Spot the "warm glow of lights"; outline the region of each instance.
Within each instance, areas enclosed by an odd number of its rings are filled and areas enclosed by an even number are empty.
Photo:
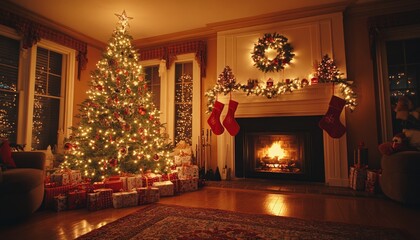
[[[275,158],[280,159],[284,158],[286,155],[286,154],[285,150],[281,148],[280,142],[278,141],[279,142],[274,142],[271,147],[267,150],[267,156],[273,159]]]

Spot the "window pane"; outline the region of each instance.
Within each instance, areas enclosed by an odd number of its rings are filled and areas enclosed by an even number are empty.
[[[177,63],[175,66],[175,76],[178,76],[175,80],[175,138],[175,144],[182,140],[190,144],[192,143],[192,97],[193,92],[192,73],[192,62],[185,63]]]
[[[42,149],[46,149],[50,145],[52,148],[57,142],[57,134],[58,128],[60,100],[39,96],[35,96],[34,101],[34,105],[32,137],[32,148],[38,150]]]
[[[55,96],[60,96],[61,94],[61,77],[59,76],[49,75],[49,79],[48,84],[49,82],[48,89],[48,95]]]
[[[19,104],[18,100],[19,98],[17,88],[19,59],[20,49],[20,41],[2,36],[0,36],[0,138],[8,139],[11,143],[16,143],[17,137],[18,108]]]
[[[389,41],[391,42],[387,42],[386,47],[387,53],[387,57],[388,65],[392,65],[403,64],[404,62],[404,51],[402,41]]]
[[[3,64],[16,67],[17,69],[19,62],[19,52],[20,42],[16,40],[5,37],[0,35],[0,64]]]
[[[61,74],[63,59],[63,55],[43,48],[38,47],[37,50],[36,75],[35,84],[34,111],[33,117],[32,140],[32,149],[36,149],[38,150],[45,149],[49,146],[53,147],[57,142],[57,134],[59,126],[60,108],[60,98],[56,98],[61,96],[61,86],[62,78]]]
[[[420,64],[420,39],[409,39],[411,40],[407,40],[405,44],[407,49],[411,49],[406,53],[407,55],[407,64]]]
[[[19,102],[18,101],[18,94],[9,92],[0,91],[0,139],[8,139],[11,143],[16,143],[17,136],[16,127],[18,119],[18,110],[17,112]]]
[[[420,78],[420,64],[419,49],[420,39],[409,39],[407,40],[391,41],[386,43],[386,48],[387,52],[389,81],[391,106],[392,110],[392,118],[393,134],[401,133],[404,128],[415,128],[420,129],[420,119],[417,119],[412,112],[417,110],[420,106],[419,92]]]
[[[52,51],[50,51],[50,57],[49,72],[56,75],[61,75],[62,73],[62,54],[57,53]]]

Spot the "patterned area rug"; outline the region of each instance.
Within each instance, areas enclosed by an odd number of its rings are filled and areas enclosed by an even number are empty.
[[[170,205],[158,204],[149,205],[149,206],[134,213],[86,234],[77,239],[177,239],[181,240],[190,239],[214,239],[218,240],[231,239],[331,239],[337,240],[344,239],[387,239],[407,239],[399,230],[386,228],[330,222],[315,221],[284,217],[266,215],[248,214],[212,209],[193,208]]]

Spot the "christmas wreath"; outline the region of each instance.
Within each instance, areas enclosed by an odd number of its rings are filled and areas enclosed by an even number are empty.
[[[254,49],[252,53],[252,58],[255,66],[259,69],[264,72],[272,72],[277,71],[284,69],[285,65],[290,63],[294,56],[293,52],[293,47],[287,42],[288,40],[287,38],[277,33],[267,33],[261,38],[259,38],[258,42],[254,45]],[[276,51],[276,55],[273,59],[269,59],[266,52],[270,49]]]

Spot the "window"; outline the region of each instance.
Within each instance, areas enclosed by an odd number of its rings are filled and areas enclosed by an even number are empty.
[[[33,109],[32,145],[32,149],[46,149],[49,145],[54,146],[57,142],[57,134],[59,127],[60,105],[62,98],[61,81],[62,83],[62,69],[63,55],[59,53],[40,47],[37,48],[36,67],[34,100]]]
[[[35,45],[29,50],[20,50],[20,40],[14,35],[14,31],[0,27],[0,121],[1,125],[0,132],[0,138],[8,138],[10,142],[26,145],[25,150],[43,150],[49,146],[53,147],[59,144],[58,140],[70,135],[69,129],[72,123],[73,113],[73,103],[75,63],[75,50],[44,40]]]
[[[412,110],[420,107],[420,55],[418,54],[420,50],[420,26],[400,26],[402,27],[388,28],[384,29],[376,41],[376,64],[378,79],[377,83],[378,89],[378,95],[381,137],[380,142],[391,141],[394,135],[401,132],[405,128],[420,127],[420,122],[413,121],[414,114],[408,113],[409,121],[400,118],[407,115],[400,112],[397,117],[396,106],[398,100],[402,97],[411,101],[413,105]]]
[[[18,83],[20,44],[18,40],[6,37],[0,35],[0,139],[8,139],[11,143],[16,143],[17,137],[17,130],[16,132],[18,117],[19,93],[17,87]]]
[[[144,67],[145,78],[147,82],[148,89],[150,89],[153,95],[153,104],[154,102],[156,108],[160,110],[160,98],[161,84],[161,80],[159,74],[159,65],[153,65],[155,66],[150,66]]]
[[[387,65],[391,107],[392,111],[392,123],[393,135],[402,132],[402,128],[416,128],[419,122],[410,115],[406,116],[396,116],[395,110],[398,100],[402,97],[406,98],[412,103],[413,107],[411,111],[416,107],[420,107],[420,100],[419,96],[420,92],[420,44],[420,38],[416,38],[412,39],[408,39],[391,41],[386,41]]]
[[[176,63],[175,66],[175,131],[175,144],[182,140],[190,144],[192,143],[192,127],[193,97],[193,65],[191,61],[186,63]]]

